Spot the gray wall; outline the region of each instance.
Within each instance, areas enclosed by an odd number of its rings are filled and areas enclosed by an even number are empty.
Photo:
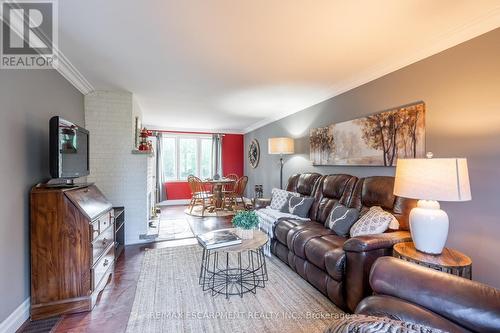
[[[331,123],[349,120],[408,103],[423,100],[427,108],[427,133],[426,140],[427,150],[434,152],[435,157],[467,157],[468,161],[473,200],[469,202],[451,203],[441,203],[450,216],[450,231],[447,245],[462,251],[473,258],[473,278],[496,287],[500,287],[500,262],[497,257],[500,250],[500,73],[500,28],[409,66],[249,133],[245,137],[246,155],[251,139],[257,138],[261,146],[261,163],[255,170],[246,161],[245,172],[249,177],[248,194],[253,195],[253,184],[263,184],[267,195],[272,187],[279,186],[279,156],[267,155],[267,138],[278,136],[291,136],[295,138],[297,154],[287,158],[284,170],[284,179],[297,172],[315,171],[324,174],[347,173],[362,177],[372,175],[394,175],[394,167],[313,167],[308,160],[308,132],[311,127],[325,126]]]
[[[83,95],[54,70],[0,70],[0,139],[2,154],[0,166],[0,275],[0,323],[30,295],[29,252],[29,191],[31,186],[49,177],[48,162],[48,123],[51,116],[60,115],[80,125],[84,125]]]

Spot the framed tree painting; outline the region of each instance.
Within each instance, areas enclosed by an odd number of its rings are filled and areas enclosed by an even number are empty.
[[[412,104],[398,107],[366,117],[344,122],[332,124],[326,127],[310,129],[310,158],[314,165],[348,165],[371,166],[394,166],[398,158],[425,158],[425,105],[422,101]]]

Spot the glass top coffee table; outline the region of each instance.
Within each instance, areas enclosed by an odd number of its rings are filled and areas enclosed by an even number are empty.
[[[268,277],[266,263],[263,248],[268,241],[268,236],[260,230],[254,230],[254,235],[253,239],[243,240],[241,244],[209,250],[203,247],[203,250],[199,281],[204,291],[211,291],[212,296],[219,294],[225,295],[226,298],[232,295],[239,295],[240,297],[249,292],[256,293],[257,288],[264,288]],[[236,229],[225,229],[230,231],[236,232]]]

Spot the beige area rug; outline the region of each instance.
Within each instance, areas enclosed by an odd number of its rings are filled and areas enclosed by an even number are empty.
[[[312,333],[321,332],[334,320],[345,315],[335,305],[277,258],[267,258],[267,265],[269,280],[264,288],[258,288],[256,294],[248,293],[241,298],[233,295],[228,299],[221,295],[213,297],[209,292],[203,292],[198,280],[202,252],[199,244],[190,246],[149,250],[145,256],[127,329],[128,333],[152,332],[235,333],[272,332],[285,332],[289,333],[302,332]]]
[[[188,221],[185,217],[181,218],[172,219],[164,218],[160,218],[159,225],[158,236],[155,240],[170,240],[190,238],[195,236],[192,231]]]
[[[198,206],[194,206],[192,212],[190,212],[190,208],[189,207],[184,210],[185,213],[189,215],[200,217],[217,217],[232,216],[236,214],[236,212],[244,209],[241,206],[236,208],[232,211],[222,210],[215,210],[212,212],[209,211],[209,209],[205,209],[203,216],[202,213],[202,206],[196,205]]]

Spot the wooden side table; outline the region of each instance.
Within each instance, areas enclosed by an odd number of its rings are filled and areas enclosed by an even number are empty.
[[[459,276],[464,278],[471,279],[472,277],[472,262],[470,258],[458,251],[446,247],[440,255],[427,254],[417,250],[412,242],[397,243],[393,249],[393,256],[398,258],[440,271]]]

